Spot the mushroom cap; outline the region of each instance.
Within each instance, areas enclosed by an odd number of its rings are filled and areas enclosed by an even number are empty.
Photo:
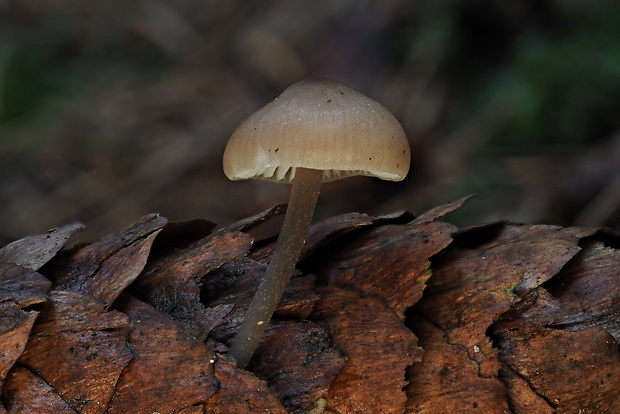
[[[400,181],[407,175],[410,164],[410,147],[402,126],[385,107],[364,95],[337,82],[323,79],[308,79],[292,85],[274,100],[259,110],[239,125],[230,138],[224,153],[223,164],[225,175],[232,180],[254,178],[282,182],[292,182],[297,167],[324,170],[323,182],[357,175],[372,176],[391,181]]]

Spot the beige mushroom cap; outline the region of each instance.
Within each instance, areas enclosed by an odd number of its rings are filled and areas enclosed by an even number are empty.
[[[223,165],[226,176],[232,180],[255,178],[283,182],[292,182],[297,167],[324,170],[323,181],[330,181],[356,175],[372,176],[391,181],[400,181],[407,175],[410,164],[410,150],[407,138],[399,122],[386,108],[368,97],[337,82],[323,79],[309,79],[294,84],[285,90],[281,95],[248,118],[234,131],[224,152]]]

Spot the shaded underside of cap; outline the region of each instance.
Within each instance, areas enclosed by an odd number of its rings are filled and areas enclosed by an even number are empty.
[[[231,137],[224,154],[224,171],[228,178],[234,180],[253,178],[284,182],[292,182],[297,167],[324,170],[323,181],[330,181],[354,175],[374,176],[386,180],[401,181],[409,171],[410,153],[408,141],[400,124],[388,110],[373,100],[339,83],[325,80],[306,80],[293,85],[273,101],[258,111],[239,126]]]

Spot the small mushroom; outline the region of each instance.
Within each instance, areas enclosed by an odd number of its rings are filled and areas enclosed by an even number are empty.
[[[274,100],[245,120],[233,133],[224,152],[223,166],[226,176],[232,180],[252,178],[292,184],[290,200],[274,254],[229,351],[229,356],[240,367],[246,366],[255,350],[293,272],[300,255],[317,200],[321,183],[358,175],[372,176],[391,181],[402,181],[407,174],[410,164],[410,148],[402,127],[393,115],[384,107],[368,97],[337,82],[323,79],[308,79],[292,85]]]

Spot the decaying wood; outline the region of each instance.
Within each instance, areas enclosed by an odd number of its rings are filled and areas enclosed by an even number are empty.
[[[379,217],[353,213],[325,220],[312,226],[297,270],[247,371],[238,369],[226,359],[226,350],[240,323],[274,250],[274,237],[259,239],[257,228],[285,212],[283,205],[215,231],[215,224],[202,219],[176,224],[156,215],[145,216],[135,224],[95,242],[63,249],[71,235],[84,227],[77,223],[20,240],[0,248],[0,413],[187,413],[433,413],[456,412],[515,413],[615,413],[620,406],[620,236],[611,230],[499,223],[459,229],[440,218],[464,204],[466,198],[434,208],[416,218],[405,212]]]

